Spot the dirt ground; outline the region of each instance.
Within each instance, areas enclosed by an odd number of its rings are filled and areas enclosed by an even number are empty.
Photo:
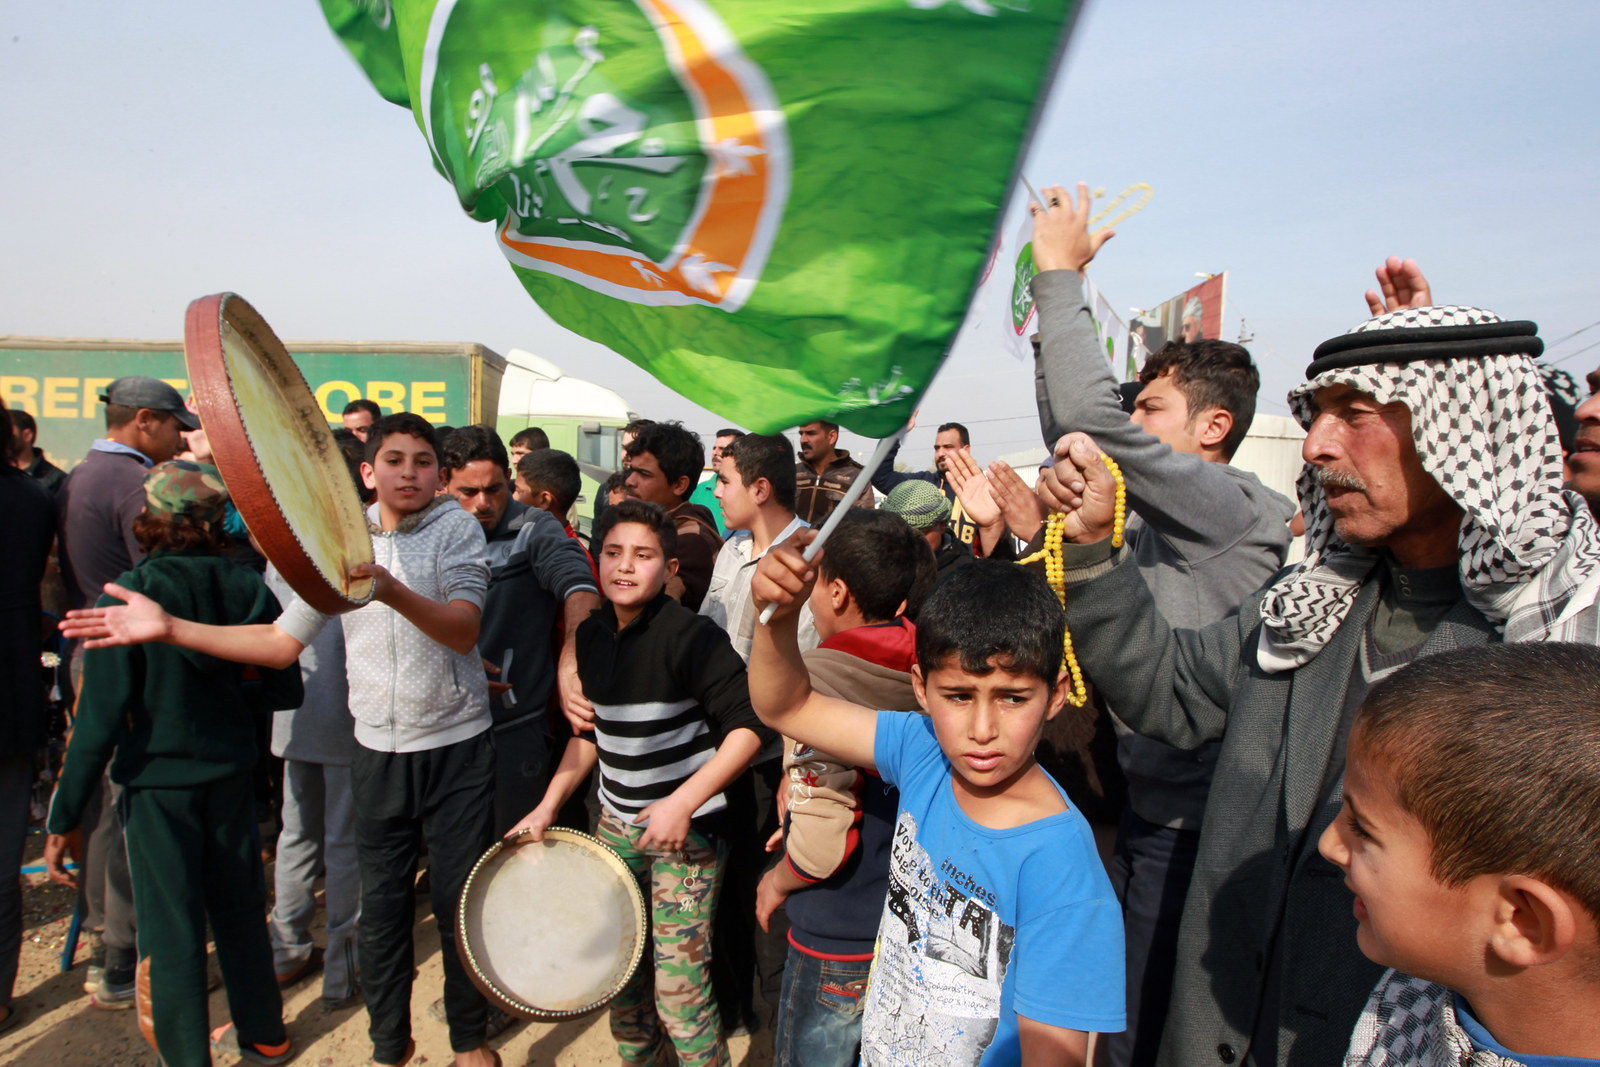
[[[58,967],[75,900],[74,891],[53,884],[41,874],[24,875],[24,938],[13,1004],[23,1015],[18,1025],[0,1036],[0,1064],[58,1067],[158,1067],[158,1059],[141,1037],[133,1011],[105,1011],[92,1007],[82,989],[87,956],[87,938],[82,942],[73,968],[63,973]],[[322,1008],[320,977],[313,977],[285,992],[285,1020],[296,1051],[293,1063],[318,1067],[355,1067],[371,1062],[365,1009],[360,1003],[330,1014]],[[513,1026],[491,1042],[507,1067],[559,1066],[588,1067],[619,1062],[608,1028],[605,1011],[586,1018],[555,1025],[526,1022]],[[415,933],[420,975],[414,991],[412,1025],[418,1051],[411,1063],[447,1067],[452,1061],[445,1027],[429,1018],[426,1011],[443,986],[437,929],[423,897],[418,902]],[[770,1027],[752,1036],[729,1040],[733,1067],[767,1067],[772,1061]],[[219,987],[209,1002],[213,1027],[229,1019],[225,995]],[[37,865],[44,837],[33,833],[23,865]],[[224,1066],[243,1061],[218,1057]]]

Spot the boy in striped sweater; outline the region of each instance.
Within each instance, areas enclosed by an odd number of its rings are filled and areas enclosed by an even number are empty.
[[[720,824],[728,813],[723,791],[772,736],[751,710],[744,665],[723,630],[666,596],[665,586],[678,567],[675,523],[656,505],[630,499],[608,510],[596,525],[603,606],[579,626],[576,639],[579,675],[594,718],[573,726],[594,736],[572,738],[542,802],[510,832],[530,831],[538,841],[574,789],[598,762],[602,811],[597,836],[622,855],[650,899],[654,967],[642,969],[611,1005],[611,1026],[624,1062],[650,1064],[669,1040],[684,1067],[727,1064],[728,1056],[710,981],[710,933],[726,845]]]

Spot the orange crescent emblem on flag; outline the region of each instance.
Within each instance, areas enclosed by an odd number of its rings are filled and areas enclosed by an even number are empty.
[[[764,74],[748,58],[717,15],[700,0],[634,0],[654,26],[668,62],[695,109],[698,139],[708,162],[695,207],[671,254],[658,262],[626,248],[600,246],[549,236],[525,236],[516,231],[510,216],[499,226],[497,237],[503,252],[517,265],[562,276],[630,302],[659,305],[697,303],[734,311],[743,304],[758,279],[781,220],[789,186],[789,149],[782,111]]]

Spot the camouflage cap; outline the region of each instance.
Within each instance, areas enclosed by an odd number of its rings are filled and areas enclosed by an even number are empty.
[[[920,532],[926,531],[950,516],[952,508],[949,501],[941,490],[931,483],[917,479],[908,479],[892,489],[886,496],[881,507],[899,515],[914,529]]]
[[[170,460],[157,465],[146,474],[144,482],[147,511],[195,523],[209,523],[219,521],[223,516],[229,496],[219,472],[214,466],[186,460]]]

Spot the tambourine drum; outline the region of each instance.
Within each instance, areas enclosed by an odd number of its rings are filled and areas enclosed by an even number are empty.
[[[359,608],[372,597],[371,579],[350,580],[350,568],[374,560],[366,519],[348,468],[319,405],[289,353],[257,311],[237,294],[223,293],[197,299],[188,306],[185,327],[185,354],[193,395],[219,471],[240,514],[264,554],[299,596],[321,613],[336,614]]]
[[[476,863],[463,886],[457,915],[458,949],[471,979],[491,1002],[511,1014],[544,1021],[559,1021],[598,1010],[623,990],[641,962],[648,936],[645,902],[640,886],[620,857],[600,840],[576,831],[551,828],[539,844],[520,839],[496,843]]]

